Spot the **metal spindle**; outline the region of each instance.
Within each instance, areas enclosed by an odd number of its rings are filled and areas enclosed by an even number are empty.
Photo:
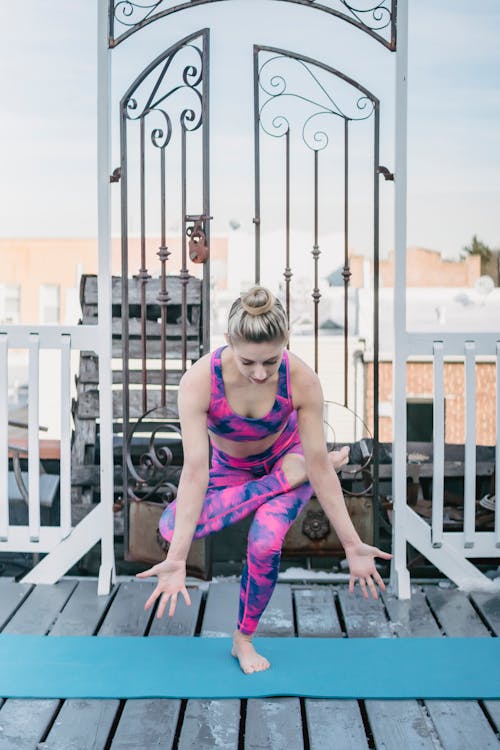
[[[166,402],[166,338],[167,316],[167,305],[170,298],[166,286],[166,263],[171,253],[166,244],[166,177],[165,154],[165,148],[160,148],[160,186],[161,204],[160,208],[161,218],[161,239],[158,254],[161,265],[161,287],[157,298],[160,306],[161,314],[161,406],[165,408]]]
[[[432,546],[441,548],[443,539],[444,476],[445,419],[444,368],[443,342],[436,340],[433,344],[434,365],[433,363],[434,383],[433,424],[433,467],[432,490]]]
[[[344,265],[342,273],[344,282],[344,406],[348,408],[348,372],[349,368],[348,355],[348,337],[349,333],[348,302],[349,287],[351,275],[349,263],[348,245],[349,241],[349,202],[348,198],[349,194],[349,119],[345,117],[344,122]]]
[[[465,437],[464,486],[464,548],[474,547],[476,502],[476,403],[475,347],[475,342],[466,340],[465,345]]]
[[[186,219],[187,199],[186,190],[186,130],[183,124],[181,131],[181,192],[182,230],[182,266],[180,271],[181,289],[181,305],[182,365],[182,369],[185,373],[187,366],[187,285],[189,278],[189,273],[187,267],[187,252]]]
[[[254,189],[254,219],[253,219],[255,235],[255,284],[260,284],[260,224],[261,220],[260,215],[260,141],[259,122],[260,118],[259,111],[259,79],[258,60],[259,48],[254,45],[254,74],[253,78],[254,86],[254,168],[255,172]]]
[[[318,183],[319,163],[318,150],[314,150],[314,243],[312,253],[314,261],[314,287],[312,296],[314,303],[314,354],[315,372],[318,373],[319,345],[318,339],[319,325],[319,302],[321,295],[319,288],[319,276],[318,261],[321,252],[319,248],[318,241],[319,217],[318,202],[319,197],[318,192]]]
[[[141,308],[141,332],[142,380],[142,408],[144,414],[147,410],[147,319],[146,288],[147,281],[150,277],[146,267],[146,227],[145,206],[146,202],[145,171],[145,119],[143,115],[140,120],[140,226],[141,238],[140,242],[141,254],[141,265],[138,277],[140,284]]]
[[[290,132],[288,128],[285,134],[285,249],[286,253],[284,277],[285,281],[285,302],[288,321],[290,321],[290,283],[293,274],[290,265]],[[286,347],[289,348],[289,341]]]

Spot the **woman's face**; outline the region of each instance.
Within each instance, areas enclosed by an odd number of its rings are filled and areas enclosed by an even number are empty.
[[[230,341],[228,339],[228,344],[232,349],[237,368],[241,374],[254,384],[262,384],[269,380],[279,369],[282,359],[285,346],[284,342],[280,341],[262,342],[257,343],[240,340]]]

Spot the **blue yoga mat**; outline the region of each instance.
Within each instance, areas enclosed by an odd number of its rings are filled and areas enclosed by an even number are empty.
[[[245,676],[230,653],[231,640],[226,638],[180,637],[50,637],[0,634],[0,697],[24,698],[244,698],[274,696],[299,696],[317,698],[402,699],[406,698],[489,699],[500,698],[500,638],[333,639],[317,638],[255,638],[256,647],[271,660],[272,668],[265,672]]]

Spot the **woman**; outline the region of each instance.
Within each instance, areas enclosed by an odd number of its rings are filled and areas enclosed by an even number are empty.
[[[170,544],[166,560],[137,576],[141,578],[158,576],[157,586],[145,605],[146,611],[160,597],[157,616],[162,617],[170,599],[169,616],[174,614],[179,593],[191,604],[185,584],[187,555],[193,538],[200,538],[239,520],[255,511],[248,538],[247,558],[241,581],[238,623],[234,632],[232,653],[246,674],[270,667],[268,660],[255,651],[252,637],[277,581],[282,545],[286,533],[314,492],[344,547],[350,570],[350,592],[358,579],[364,596],[377,598],[376,583],[384,591],[385,586],[374,564],[374,556],[390,559],[391,555],[361,541],[347,512],[336,471],[347,459],[347,451],[327,453],[323,432],[323,395],[318,377],[302,360],[286,350],[288,323],[281,303],[264,287],[255,287],[233,302],[228,321],[227,345],[200,359],[184,375],[181,381],[178,399],[184,451],[184,462],[176,500],[166,508],[160,519],[159,532]],[[212,461],[210,469],[207,430],[212,444]]]

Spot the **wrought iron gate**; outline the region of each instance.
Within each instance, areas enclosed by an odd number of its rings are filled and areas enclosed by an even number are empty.
[[[120,357],[124,368],[114,379],[122,385],[122,422],[114,430],[122,432],[123,496],[126,518],[126,549],[129,545],[130,512],[140,503],[154,497],[168,500],[175,491],[170,483],[172,455],[179,447],[171,438],[178,428],[174,389],[187,365],[209,349],[210,312],[209,221],[209,30],[203,29],[178,42],[148,65],[127,90],[120,104],[121,140],[121,167],[115,178],[121,179],[122,221],[121,328],[115,334],[114,356]],[[351,273],[349,265],[349,188],[350,166],[349,134],[364,120],[373,123],[373,163],[374,369],[374,446],[378,446],[378,320],[379,176],[393,177],[379,162],[380,101],[360,83],[327,64],[277,47],[254,46],[255,230],[255,281],[261,281],[262,194],[261,189],[261,143],[263,135],[279,138],[286,156],[283,183],[286,211],[284,226],[283,293],[288,314],[292,314],[293,273],[290,248],[293,225],[290,166],[299,147],[308,150],[312,166],[313,228],[311,239],[313,282],[310,301],[314,312],[315,367],[318,372],[321,237],[320,170],[328,168],[329,137],[320,123],[328,120],[341,127],[343,148],[344,234],[344,406],[348,407],[348,292]],[[344,0],[333,0],[327,4],[298,0],[286,0],[343,19],[394,51],[396,43],[396,0],[367,3],[363,11]],[[114,47],[153,21],[215,0],[194,0],[176,5],[161,0],[147,4],[115,0],[110,3],[110,47]],[[173,270],[166,234],[167,218],[174,210],[179,214],[181,230],[181,268],[177,279],[166,275]],[[203,198],[195,206],[190,198],[192,183],[187,164],[191,147],[201,149],[198,192]],[[170,155],[180,153],[177,169],[180,198],[177,205],[167,186],[172,167]],[[138,262],[134,268],[130,262],[132,250],[130,216],[135,207],[138,218]],[[153,203],[161,229],[158,245],[153,248],[147,231],[151,223],[147,208]],[[192,259],[205,263],[200,292],[187,267],[188,245]],[[378,451],[374,450],[372,480],[359,494],[378,495]],[[291,88],[291,70],[298,67],[307,77],[307,88]],[[291,102],[305,104],[309,109],[300,121],[287,108]],[[349,94],[346,106],[337,104],[339,87]],[[174,355],[181,362],[177,370],[167,363]],[[160,258],[156,275],[153,271],[153,252]],[[171,338],[172,327],[177,327],[177,341]]]

